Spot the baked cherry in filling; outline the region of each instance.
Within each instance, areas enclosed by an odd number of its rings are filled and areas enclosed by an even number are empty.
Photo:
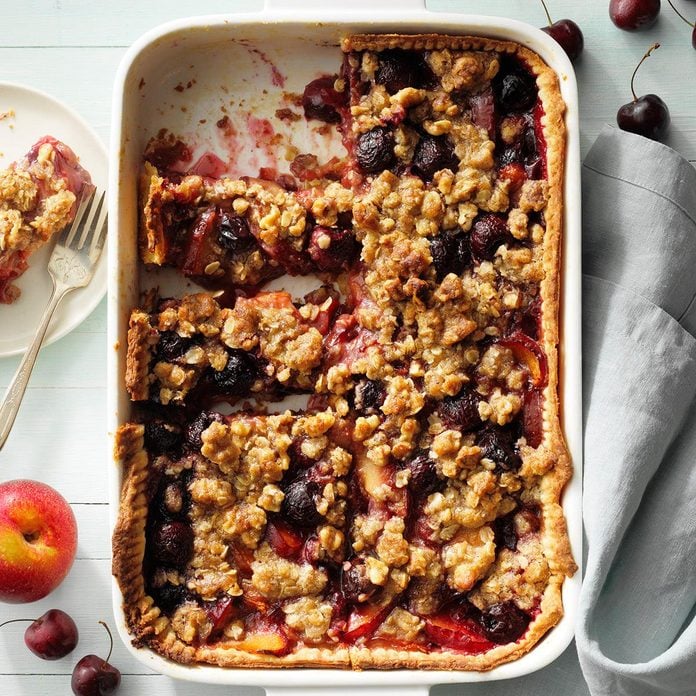
[[[310,648],[346,650],[352,665],[362,649],[383,648],[419,655],[483,656],[531,639],[555,571],[544,542],[550,518],[541,491],[555,455],[546,448],[547,386],[555,384],[555,362],[547,358],[544,313],[546,211],[550,200],[543,106],[535,72],[525,58],[505,51],[368,45],[349,50],[339,75],[323,76],[307,84],[301,99],[305,117],[339,129],[349,154],[341,177],[323,178],[321,164],[292,188],[256,178],[226,179],[171,174],[153,158],[142,180],[141,259],[148,264],[171,265],[209,289],[229,291],[215,299],[207,292],[153,302],[131,314],[126,382],[141,427],[132,425],[147,453],[149,476],[144,574],[146,591],[167,621],[175,640],[195,650],[219,648],[280,658]],[[262,287],[271,277],[316,274],[319,286],[301,299]],[[310,395],[305,410],[285,411],[274,402],[295,393]],[[223,401],[236,409],[225,415],[214,410]],[[157,638],[144,631],[141,639],[157,647]]]

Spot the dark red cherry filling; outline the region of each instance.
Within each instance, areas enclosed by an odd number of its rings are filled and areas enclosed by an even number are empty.
[[[448,169],[454,172],[458,171],[459,161],[454,151],[454,146],[450,138],[445,135],[439,136],[423,135],[415,147],[412,163],[412,170],[426,182],[430,182],[437,171]]]
[[[380,588],[372,583],[368,578],[366,566],[364,560],[358,558],[354,558],[346,561],[342,564],[340,576],[340,588],[344,597],[348,602],[359,603],[365,602],[371,597],[378,592]]]
[[[528,306],[515,312],[512,316],[511,324],[512,332],[520,332],[528,336],[535,341],[538,339],[540,330],[541,310],[541,302],[539,297],[536,297]]]
[[[496,250],[503,244],[513,239],[505,221],[500,215],[485,213],[479,215],[474,221],[470,235],[470,240],[471,250],[474,256],[479,260],[493,260]]]
[[[360,169],[367,174],[376,174],[389,169],[395,164],[396,160],[394,151],[395,139],[393,131],[385,126],[379,126],[359,135],[355,147],[355,156]]]
[[[325,518],[317,511],[316,504],[320,496],[319,484],[302,477],[289,484],[284,491],[285,495],[281,509],[282,516],[297,527],[303,528],[314,527]]]
[[[310,238],[308,252],[318,269],[322,271],[337,272],[341,270],[347,270],[359,256],[361,247],[352,229],[331,228],[318,225],[314,227]]]
[[[480,623],[487,639],[496,644],[505,644],[517,641],[526,631],[531,620],[530,616],[511,601],[495,604],[481,612]]]
[[[481,448],[481,457],[488,459],[495,463],[497,469],[501,471],[517,471],[520,467],[522,463],[521,459],[515,448],[515,444],[516,439],[515,434],[509,429],[505,429],[498,426],[487,425],[479,434],[475,443]]]
[[[251,248],[255,245],[255,241],[250,231],[248,223],[245,218],[227,211],[222,211],[219,215],[219,219],[217,228],[218,242],[223,249],[236,254],[247,250]]]
[[[147,422],[144,427],[144,438],[145,446],[149,453],[155,456],[166,453],[173,453],[179,450],[182,440],[182,435],[181,428],[174,424],[158,419]]]
[[[404,468],[409,470],[410,474],[408,485],[409,490],[415,495],[421,497],[427,496],[443,487],[445,482],[438,477],[435,465],[435,461],[430,457],[428,450],[418,450],[407,459],[404,463]]]
[[[538,447],[543,440],[543,407],[544,399],[542,389],[530,389],[525,394],[525,399],[523,413],[523,432],[528,444],[532,447]]]
[[[490,139],[494,141],[496,132],[498,119],[495,96],[492,88],[490,87],[477,94],[468,96],[468,102],[471,112],[471,117],[474,124],[486,130]]]
[[[505,548],[514,552],[517,547],[517,535],[515,531],[514,518],[515,512],[507,515],[497,518],[493,525],[495,536],[495,541],[496,549]]]
[[[182,357],[194,343],[194,338],[181,336],[173,331],[164,331],[159,334],[159,339],[155,351],[155,355],[156,359],[172,362]]]
[[[430,240],[430,250],[437,280],[441,281],[447,274],[452,273],[459,275],[468,267],[471,261],[470,237],[459,230],[453,231],[444,231]]]
[[[425,633],[434,643],[470,654],[475,654],[492,649],[497,644],[505,644],[515,642],[525,633],[531,620],[531,616],[522,610],[512,601],[498,603],[481,610],[466,600],[455,598],[454,603],[450,603],[443,612],[429,617],[425,617]]]
[[[165,566],[181,569],[185,568],[193,553],[194,534],[190,525],[180,521],[171,521],[157,524],[153,527],[150,538],[150,547],[152,556],[156,562]]]
[[[302,103],[306,118],[319,120],[328,123],[339,123],[341,119],[341,110],[346,107],[348,100],[348,90],[339,92],[334,88],[338,76],[334,75],[320,77],[307,84],[303,92]]]
[[[229,349],[228,354],[228,360],[222,371],[211,370],[210,375],[213,385],[221,394],[243,397],[250,395],[252,386],[262,376],[259,362],[253,354],[237,349]]]
[[[386,390],[384,385],[381,381],[365,379],[357,383],[354,392],[354,406],[356,410],[365,415],[370,415],[378,412],[386,397]]]
[[[538,91],[535,78],[517,59],[510,56],[502,56],[500,62],[500,69],[492,83],[496,101],[502,112],[507,113],[523,112],[531,109],[537,101]]]
[[[222,418],[221,414],[214,412],[202,412],[192,420],[187,426],[184,435],[185,448],[190,452],[199,453],[202,446],[202,434],[214,421],[221,422]]]
[[[299,437],[293,439],[287,451],[290,459],[290,467],[284,476],[289,480],[293,480],[301,470],[306,469],[314,464],[315,460],[305,455],[302,451],[302,444],[305,439],[304,437]]]
[[[164,476],[159,483],[156,493],[152,501],[151,506],[157,520],[166,521],[179,520],[186,521],[186,516],[190,507],[190,497],[187,488],[187,482],[190,475],[186,472],[178,477]]]
[[[478,408],[481,399],[475,390],[469,387],[464,387],[457,396],[444,398],[438,405],[437,412],[445,428],[457,429],[463,432],[468,432],[481,427],[482,423]]]
[[[385,50],[379,53],[379,64],[375,74],[375,83],[383,85],[389,93],[393,94],[407,87],[422,88],[428,86],[433,80],[433,74],[420,52],[396,48]]]
[[[193,595],[188,590],[185,585],[172,585],[168,583],[158,588],[150,587],[147,594],[150,594],[154,600],[157,607],[166,615],[170,615],[182,604],[193,599]]]

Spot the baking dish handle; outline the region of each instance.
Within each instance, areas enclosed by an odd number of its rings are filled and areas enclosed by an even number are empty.
[[[391,694],[402,696],[428,696],[430,687],[425,685],[416,686],[390,685],[382,686],[328,687],[279,687],[265,688],[266,696],[356,696],[356,692],[361,696],[387,696]]]
[[[409,10],[427,10],[426,0],[383,0],[379,3],[379,11],[384,12],[391,12],[401,14]],[[375,10],[375,0],[353,0],[343,5],[331,6],[331,11],[336,13],[349,11],[356,14],[361,10],[369,12]],[[295,0],[291,5],[293,13],[300,13],[314,10],[325,11],[327,7],[326,0]],[[265,0],[263,10],[282,13],[288,11],[288,0]]]

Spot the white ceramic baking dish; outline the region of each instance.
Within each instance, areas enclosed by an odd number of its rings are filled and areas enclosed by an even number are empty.
[[[185,289],[165,273],[154,277],[139,272],[137,260],[137,178],[146,141],[163,127],[183,137],[201,153],[209,149],[238,162],[228,173],[252,173],[272,162],[292,140],[303,151],[327,157],[337,145],[313,131],[303,120],[289,126],[274,116],[282,92],[300,92],[305,84],[319,74],[336,71],[340,62],[339,38],[349,32],[432,32],[480,35],[514,40],[535,50],[558,73],[566,106],[567,139],[563,260],[561,373],[563,425],[576,471],[562,499],[575,559],[581,562],[581,429],[580,178],[578,101],[575,77],[570,62],[558,44],[540,30],[518,22],[501,18],[429,12],[421,0],[376,3],[372,0],[356,0],[343,4],[305,0],[284,4],[277,0],[268,0],[263,12],[183,19],[157,28],[136,41],[123,59],[115,83],[111,148],[110,197],[109,299],[108,426],[111,435],[129,416],[130,406],[124,387],[125,343],[128,315],[143,288],[157,283],[167,291]],[[542,668],[561,654],[572,638],[581,578],[580,569],[563,587],[565,616],[540,644],[518,660],[485,673],[430,671],[355,672],[338,670],[247,670],[183,666],[169,661],[146,649],[132,648],[124,619],[120,589],[113,583],[114,610],[120,635],[136,658],[158,672],[180,679],[231,685],[265,686],[268,693],[342,693],[359,686],[364,693],[425,693],[432,684],[488,681],[519,676]],[[120,466],[109,461],[112,528],[117,514],[121,481]],[[226,111],[235,124],[244,123],[248,134],[238,127],[237,141],[221,140],[215,124]],[[272,149],[256,144],[264,139],[262,117],[269,120],[278,135]]]

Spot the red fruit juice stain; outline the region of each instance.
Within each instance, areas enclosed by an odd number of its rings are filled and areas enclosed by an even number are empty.
[[[227,171],[228,167],[224,161],[213,152],[207,151],[202,155],[190,169],[190,173],[199,175],[204,177],[219,178]]]
[[[252,53],[258,56],[261,61],[269,67],[271,74],[271,80],[273,85],[279,87],[285,87],[286,78],[279,70],[275,64],[269,58],[266,53],[256,48],[249,48],[248,50]]]

